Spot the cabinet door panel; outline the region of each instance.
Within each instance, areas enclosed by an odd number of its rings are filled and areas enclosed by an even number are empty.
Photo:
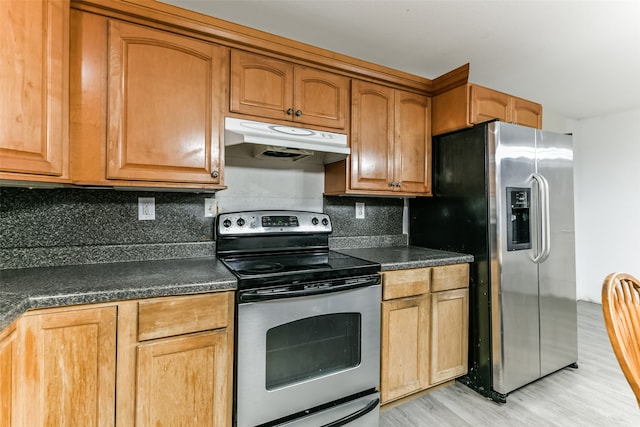
[[[472,85],[470,92],[471,101],[470,118],[470,123],[479,123],[490,120],[495,119],[508,122],[511,120],[509,95],[486,88],[480,86]]]
[[[144,426],[157,425],[175,426],[179,425],[200,426],[223,426],[230,425],[229,412],[226,402],[230,402],[228,394],[228,351],[226,330],[219,330],[211,332],[202,333],[155,341],[139,345],[138,350],[137,410],[136,425]]]
[[[542,105],[526,100],[520,98],[512,97],[512,119],[514,123],[535,128],[542,128]]]
[[[419,297],[387,301],[383,302],[382,306],[381,377],[381,400],[382,404],[423,389],[429,385],[429,295],[424,295]]]
[[[431,383],[433,384],[453,379],[467,373],[468,347],[468,289],[460,289],[441,292],[432,294],[431,307],[432,320],[431,325],[431,350],[432,354],[431,375]]]
[[[31,1],[17,0],[1,0],[0,5],[0,47],[0,92],[2,96],[0,103],[0,171],[52,176],[68,178],[68,62],[69,1],[64,0]]]
[[[231,51],[231,72],[230,111],[284,120],[291,120],[294,115],[286,114],[288,110],[293,108],[293,65],[282,61],[261,56],[238,51]]]
[[[114,424],[115,414],[116,312],[116,307],[104,307],[24,316],[20,324],[20,344],[24,352],[19,370],[19,382],[21,386],[20,408],[17,413],[19,425],[45,425],[106,426]]]
[[[294,120],[302,123],[344,129],[346,122],[346,115],[348,104],[348,93],[349,79],[339,75],[310,68],[298,66],[294,70],[294,110],[302,112],[300,116],[294,115]]]
[[[352,113],[351,154],[351,189],[391,191],[390,183],[393,179],[394,157],[392,140],[394,136],[394,93],[393,89],[378,85],[354,80],[352,87]]]
[[[16,334],[14,326],[10,326],[5,332],[0,333],[0,426],[13,426],[13,410],[15,395],[16,380],[15,376],[16,350]]]
[[[190,38],[116,21],[109,21],[109,93],[108,152],[107,179],[214,183],[219,181],[218,177],[212,178],[212,171],[219,169],[219,120],[221,85],[222,48]]]
[[[430,152],[431,141],[430,134],[430,99],[424,96],[396,90],[395,101],[395,174],[394,181],[400,183],[401,187],[396,187],[397,190],[419,193],[431,193]]]

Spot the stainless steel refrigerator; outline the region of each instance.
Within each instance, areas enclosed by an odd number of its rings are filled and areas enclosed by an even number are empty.
[[[567,366],[577,367],[577,325],[573,191],[573,156],[571,135],[553,133],[493,120],[469,129],[435,137],[433,141],[433,197],[411,199],[409,203],[409,240],[411,245],[468,253],[475,257],[470,269],[469,356],[469,373],[460,380],[484,395],[504,403],[509,392]]]

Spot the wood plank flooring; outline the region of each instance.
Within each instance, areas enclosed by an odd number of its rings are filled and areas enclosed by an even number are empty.
[[[380,427],[473,426],[509,427],[530,426],[559,427],[584,426],[640,426],[640,412],[634,396],[620,369],[612,349],[604,326],[601,305],[580,301],[578,305],[578,369],[566,368],[513,392],[508,396],[506,404],[498,404],[483,397],[460,383],[430,393],[422,397],[382,412],[380,418]]]

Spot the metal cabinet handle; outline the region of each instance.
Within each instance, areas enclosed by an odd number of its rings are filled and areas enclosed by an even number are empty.
[[[401,186],[401,182],[397,182],[396,185],[396,187],[400,188]]]
[[[219,172],[218,170],[214,170],[213,172],[212,170],[211,176],[214,178],[218,178],[219,176]]]
[[[391,187],[395,187],[396,183],[392,181],[390,183],[389,181],[389,186]]]
[[[302,111],[298,109],[298,110],[295,111],[295,116],[299,117],[300,116],[302,115]]]
[[[291,115],[293,114],[293,110],[294,109],[291,108],[287,109],[286,113],[287,115]]]

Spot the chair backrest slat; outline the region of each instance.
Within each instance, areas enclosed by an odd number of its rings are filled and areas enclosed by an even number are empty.
[[[602,307],[607,330],[614,352],[623,372],[633,391],[640,407],[640,282],[634,277],[626,273],[612,273],[605,278],[602,289]]]

